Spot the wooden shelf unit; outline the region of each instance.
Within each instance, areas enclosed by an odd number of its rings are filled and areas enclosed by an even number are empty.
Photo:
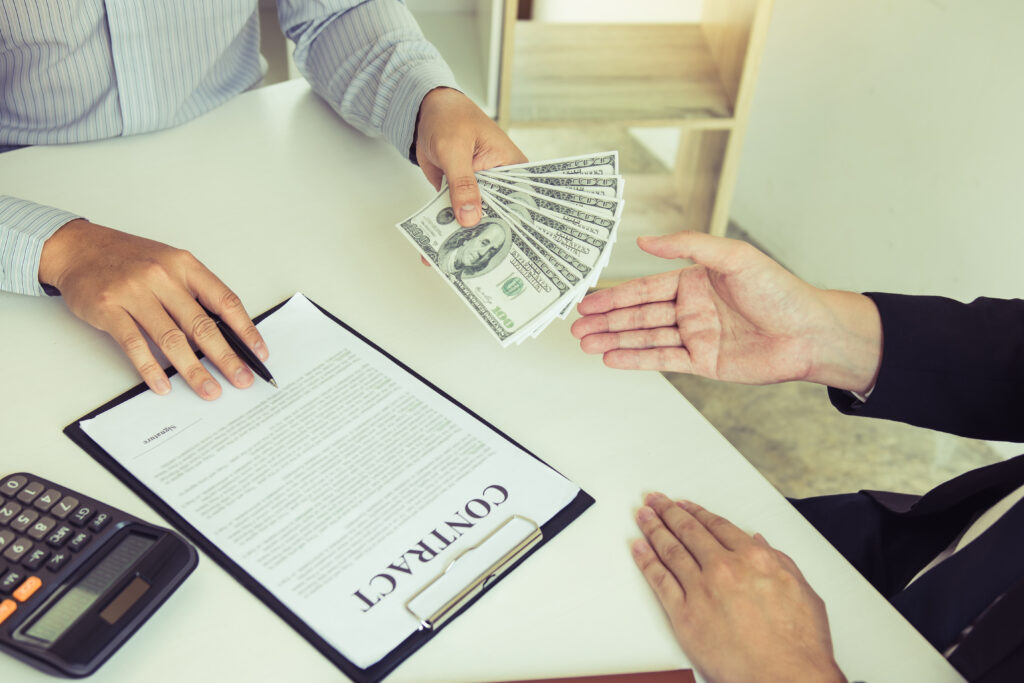
[[[498,96],[497,120],[505,130],[540,127],[574,129],[614,125],[624,128],[672,128],[680,130],[674,166],[670,173],[630,175],[627,181],[627,202],[619,242],[606,282],[624,279],[665,267],[630,244],[635,236],[652,232],[642,203],[667,192],[679,206],[681,218],[669,225],[662,221],[658,231],[686,229],[725,234],[735,184],[738,161],[773,0],[703,0],[700,20],[693,23],[625,24],[567,24],[517,20],[518,0],[505,0]]]
[[[513,67],[507,99],[507,124],[511,126],[581,124],[614,121],[626,126],[670,126],[682,123],[697,127],[723,127],[732,117],[732,105],[701,26],[689,24],[550,24],[520,20],[515,26]]]

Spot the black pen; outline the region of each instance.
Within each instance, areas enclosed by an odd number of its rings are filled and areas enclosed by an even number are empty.
[[[257,375],[278,389],[278,385],[268,369],[256,355],[218,315],[210,311],[206,307],[202,306],[207,315],[214,321],[225,340],[234,351],[251,369]]]

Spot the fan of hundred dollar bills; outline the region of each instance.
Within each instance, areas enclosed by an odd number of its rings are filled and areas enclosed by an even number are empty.
[[[604,153],[501,167],[476,173],[482,199],[483,216],[477,226],[463,229],[455,219],[447,187],[417,213],[397,225],[504,347],[536,336],[557,317],[564,318],[597,280],[601,269],[607,264],[623,207],[623,179],[618,173],[618,152]]]

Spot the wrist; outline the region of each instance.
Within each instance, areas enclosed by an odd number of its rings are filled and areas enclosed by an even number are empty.
[[[807,379],[817,383],[866,395],[874,387],[881,363],[883,334],[879,312],[873,301],[864,295],[852,292],[836,290],[820,290],[821,299],[828,312],[827,321],[816,336],[813,345],[811,370]]]
[[[87,230],[90,223],[84,219],[76,219],[66,223],[56,231],[44,242],[39,264],[38,279],[43,286],[53,287],[59,290],[62,277],[74,253],[76,240],[83,230]]]
[[[437,104],[439,99],[445,97],[444,91],[459,92],[446,86],[439,86],[432,89],[425,94],[420,102],[414,122],[412,139],[408,155],[411,162],[416,165],[419,165],[417,148],[420,137],[420,127],[423,120],[430,117],[427,110],[431,108]]]

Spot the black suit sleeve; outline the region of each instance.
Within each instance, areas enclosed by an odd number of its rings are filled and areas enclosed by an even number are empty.
[[[830,400],[843,413],[888,419],[968,437],[993,440],[1024,441],[1024,300],[980,298],[967,305],[948,298],[869,293],[881,313],[883,336],[883,355],[878,379],[868,402],[862,403],[847,393],[829,388]]]

